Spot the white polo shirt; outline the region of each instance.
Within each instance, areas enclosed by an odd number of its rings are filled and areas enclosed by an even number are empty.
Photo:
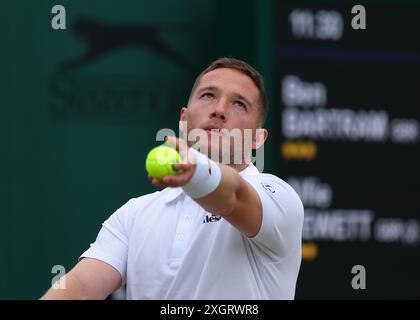
[[[259,194],[263,208],[262,225],[257,235],[251,238],[242,234],[231,224],[219,216],[213,216],[202,208],[179,188],[169,188],[130,200],[113,214],[104,222],[96,240],[81,257],[90,257],[106,262],[119,271],[127,287],[127,299],[236,299],[293,299],[301,260],[301,239],[304,213],[303,206],[296,192],[284,181],[273,175],[259,173],[255,166],[251,164],[239,174],[250,183]]]

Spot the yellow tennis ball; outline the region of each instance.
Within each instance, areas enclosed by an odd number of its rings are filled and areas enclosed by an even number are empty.
[[[177,150],[168,146],[162,145],[152,149],[148,154],[146,158],[146,170],[149,175],[157,179],[161,179],[167,175],[176,175],[177,171],[173,169],[172,165],[180,162],[181,158]]]

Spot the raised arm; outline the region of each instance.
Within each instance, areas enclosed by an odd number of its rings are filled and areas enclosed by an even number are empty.
[[[207,211],[215,215],[220,215],[228,221],[244,234],[250,237],[255,236],[260,229],[262,221],[262,206],[261,201],[255,189],[232,168],[226,165],[220,164],[216,164],[220,170],[220,181],[215,189],[210,193],[202,197],[193,199]],[[197,166],[191,163],[196,161],[190,149],[188,152],[189,163],[175,164],[174,168],[183,172],[175,176],[165,176],[162,181],[148,177],[154,185],[162,187],[182,187],[188,184],[192,178]],[[173,137],[168,137],[167,144],[179,146],[182,141]],[[207,181],[202,182],[207,184]]]

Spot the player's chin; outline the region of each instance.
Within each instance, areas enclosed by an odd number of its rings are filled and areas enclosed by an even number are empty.
[[[196,146],[199,147],[201,153],[205,154],[207,156],[211,159],[215,161],[219,161],[223,151],[223,145],[221,141],[210,141],[210,140],[206,143],[199,144],[201,143],[196,144]]]
[[[208,156],[211,160],[222,163],[222,159],[227,159],[229,164],[229,162],[231,157],[232,151],[229,145],[222,145],[218,144],[220,145],[212,145],[209,147],[209,151]]]

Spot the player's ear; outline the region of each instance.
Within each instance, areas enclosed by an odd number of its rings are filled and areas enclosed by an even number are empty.
[[[179,127],[180,137],[185,137],[185,136],[187,133],[187,126],[186,117],[187,109],[188,108],[185,107],[181,108],[180,113]]]
[[[252,149],[256,149],[255,150],[262,146],[266,140],[268,136],[268,132],[267,129],[263,128],[259,128],[255,130],[255,133],[253,139],[252,145]]]
[[[182,107],[180,111],[180,121],[184,121],[186,120],[185,116],[186,116],[187,109],[186,107]]]

